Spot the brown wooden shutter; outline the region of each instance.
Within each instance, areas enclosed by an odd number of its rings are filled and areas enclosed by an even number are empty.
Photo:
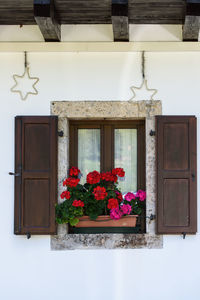
[[[164,234],[196,233],[197,229],[197,184],[196,161],[196,117],[192,116],[156,116],[156,122],[157,126],[156,130],[157,150],[157,233]]]
[[[57,117],[53,116],[17,116],[15,119],[15,215],[14,234],[52,234],[56,233],[55,216],[55,204],[57,201]]]

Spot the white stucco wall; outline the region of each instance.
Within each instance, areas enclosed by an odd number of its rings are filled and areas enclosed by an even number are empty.
[[[195,236],[186,236],[185,240],[180,236],[164,236],[164,248],[160,250],[114,250],[50,251],[50,238],[46,236],[34,236],[29,240],[22,236],[13,235],[14,179],[7,174],[14,169],[14,115],[48,115],[50,111],[50,100],[129,100],[132,96],[129,86],[141,84],[140,59],[140,53],[28,53],[28,59],[30,63],[30,73],[34,76],[38,76],[40,80],[37,86],[39,92],[38,96],[31,96],[24,102],[20,100],[19,95],[10,92],[13,82],[12,75],[23,73],[23,53],[0,53],[0,96],[1,106],[0,129],[1,144],[0,151],[0,239],[0,299],[5,300],[53,300],[57,299],[92,300],[147,300],[200,300],[199,286],[200,276],[200,237],[199,233]],[[198,132],[200,132],[199,124],[200,110],[200,53],[163,53],[146,53],[146,75],[149,83],[149,87],[158,89],[157,99],[161,99],[163,106],[163,114],[189,114],[198,116]],[[198,137],[198,155],[200,146]]]

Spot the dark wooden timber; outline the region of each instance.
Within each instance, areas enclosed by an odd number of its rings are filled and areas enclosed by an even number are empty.
[[[129,41],[129,30],[128,11],[128,0],[112,0],[112,21],[113,31],[114,41]]]
[[[184,24],[185,20],[186,2],[185,0],[128,0],[129,24]],[[54,3],[58,18],[60,24],[112,24],[112,9],[111,0],[54,0]],[[36,24],[34,16],[34,9],[33,0],[0,0],[0,24],[6,25],[31,25]]]
[[[38,25],[43,36],[45,41],[49,42],[54,41],[52,42],[60,41],[61,39],[61,27],[57,19],[54,3],[54,0],[34,0],[34,16],[35,20]]]
[[[20,116],[15,118],[15,173],[17,174],[15,177],[15,211],[14,234],[56,234],[55,213],[55,204],[57,201],[57,117],[41,116]]]
[[[157,232],[160,234],[167,234],[196,233],[197,229],[197,169],[196,128],[196,117],[192,116],[158,116],[156,119],[157,130],[156,128],[157,155],[156,157],[157,161]]]
[[[200,0],[187,0],[186,11],[185,16],[185,20],[183,28],[183,40],[186,41],[198,41],[199,32],[200,28]]]

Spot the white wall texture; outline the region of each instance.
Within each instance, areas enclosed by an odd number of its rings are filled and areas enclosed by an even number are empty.
[[[88,25],[61,25],[61,40],[70,42],[79,41],[83,41],[92,42],[96,41],[113,42],[113,32],[111,24],[90,24]],[[182,41],[182,25],[157,25],[129,24],[129,33],[130,41]],[[21,41],[31,41],[29,42],[38,41],[45,41],[37,25],[27,25],[23,26],[15,25],[1,25],[0,36],[0,41],[10,41],[14,42]]]
[[[13,82],[12,74],[23,74],[23,53],[0,53],[0,98],[1,102],[0,133],[1,140],[0,155],[0,241],[0,300],[53,300],[57,299],[92,300],[162,300],[200,300],[199,284],[200,280],[200,237],[199,233],[195,236],[186,236],[185,240],[180,236],[164,236],[164,249],[156,250],[143,249],[133,250],[92,250],[50,251],[50,236],[34,236],[29,240],[22,236],[13,235],[14,179],[7,174],[14,169],[14,116],[19,115],[48,115],[50,111],[50,102],[54,100],[119,100],[126,101],[132,97],[130,85],[141,85],[140,53],[28,53],[31,75],[38,76],[40,80],[37,86],[39,92],[38,96],[29,96],[26,101],[21,101],[18,94],[10,93]],[[200,53],[196,52],[180,53],[164,53],[146,53],[146,75],[150,88],[158,88],[157,99],[162,100],[164,114],[175,115],[196,115],[198,119],[198,132],[200,132],[199,124],[200,112]],[[198,137],[198,155],[200,146]]]

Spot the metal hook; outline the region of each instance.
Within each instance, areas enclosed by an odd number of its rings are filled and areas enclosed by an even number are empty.
[[[16,176],[20,176],[22,174],[18,173],[9,172],[8,174],[11,175]]]
[[[181,233],[183,234],[183,239],[185,239],[186,235],[186,233],[185,232]]]
[[[145,53],[146,52],[142,51],[142,76],[144,80],[145,78]]]
[[[24,55],[24,64],[26,70],[28,64],[27,61],[27,52],[25,50]]]

